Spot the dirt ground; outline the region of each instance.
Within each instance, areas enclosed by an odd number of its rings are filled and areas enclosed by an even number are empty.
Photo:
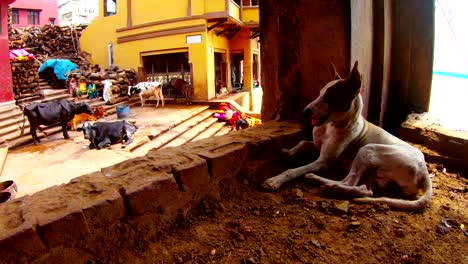
[[[468,263],[468,191],[466,175],[456,172],[446,173],[442,165],[428,164],[432,175],[434,194],[429,206],[421,211],[413,212],[396,211],[381,205],[357,204],[328,197],[315,186],[300,179],[285,185],[277,192],[264,192],[242,183],[226,183],[219,199],[207,199],[192,213],[178,223],[174,229],[162,232],[157,242],[148,244],[149,250],[127,254],[122,251],[117,262],[124,263]]]

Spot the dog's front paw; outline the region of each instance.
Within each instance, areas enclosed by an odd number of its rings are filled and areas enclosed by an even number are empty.
[[[262,188],[268,190],[278,190],[281,185],[274,177],[272,178],[270,178],[264,181],[262,185]]]

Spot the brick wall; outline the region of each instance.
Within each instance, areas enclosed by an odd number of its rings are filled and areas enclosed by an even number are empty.
[[[280,153],[281,148],[294,146],[303,136],[303,131],[297,123],[271,121],[260,126],[219,137],[215,137],[157,151],[150,151],[146,156],[132,159],[74,179],[66,184],[55,186],[29,196],[22,197],[0,205],[0,263],[72,263],[86,263],[90,261],[108,262],[116,248],[126,250],[137,247],[144,247],[143,241],[150,241],[156,238],[158,231],[171,225],[177,217],[185,214],[197,205],[206,195],[214,193],[220,194],[220,183],[224,181],[257,184],[285,169],[285,162],[281,162]]]

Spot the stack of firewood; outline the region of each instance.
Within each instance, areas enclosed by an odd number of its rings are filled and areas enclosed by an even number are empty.
[[[13,87],[14,94],[16,99],[33,96],[39,92],[39,84],[37,76],[37,70],[41,64],[34,60],[28,60],[30,61],[25,61],[11,62],[11,64]]]
[[[87,58],[87,54],[79,51],[79,39],[84,28],[81,26],[73,26],[75,27],[52,25],[46,25],[42,26],[33,26],[21,29],[12,28],[9,32],[9,46],[10,50],[17,49],[23,49],[31,53],[35,56],[35,61],[18,61],[12,62],[12,74],[14,86],[14,91],[16,99],[33,94],[37,94],[40,90],[38,82],[39,77],[37,72],[40,65],[49,59],[67,59],[74,63],[79,69],[88,70],[92,67]],[[48,83],[55,88],[65,88],[54,79],[51,78]]]
[[[67,80],[69,85],[74,82],[79,83],[84,82],[88,84],[94,85],[98,91],[98,94],[102,95],[104,84],[101,82],[104,80],[108,80],[112,82],[112,93],[116,95],[125,95],[128,90],[128,85],[134,85],[136,81],[136,74],[135,70],[131,69],[121,69],[115,65],[108,68],[104,70],[102,70],[96,65],[89,70],[82,70],[80,69],[70,72]]]
[[[73,54],[77,54],[79,50],[79,39],[84,28],[80,26],[71,27],[67,26],[49,25],[45,25],[43,26],[32,26],[21,29],[12,29],[9,33],[9,39],[10,49],[24,49],[32,53],[37,56],[44,55],[42,56],[57,58],[66,58]]]

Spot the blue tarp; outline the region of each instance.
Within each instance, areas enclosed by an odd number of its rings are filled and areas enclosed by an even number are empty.
[[[67,74],[72,71],[77,69],[77,68],[71,61],[64,59],[50,59],[46,61],[39,67],[38,73],[42,73],[45,69],[50,68],[52,68],[54,73],[59,80],[61,80],[66,81],[67,77]]]

